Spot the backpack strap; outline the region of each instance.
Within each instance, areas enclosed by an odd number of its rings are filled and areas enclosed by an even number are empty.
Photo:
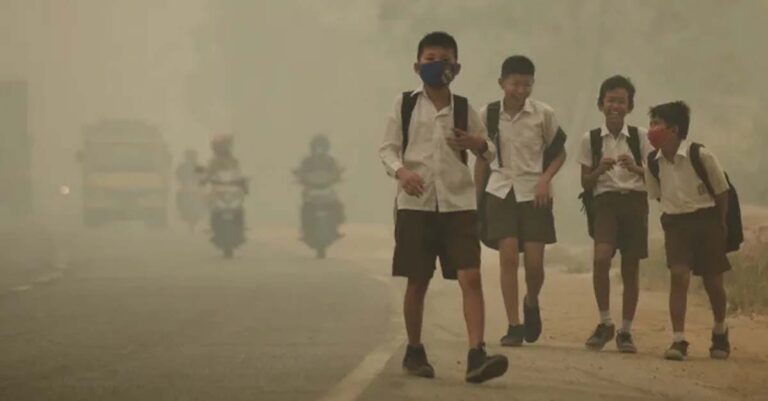
[[[461,96],[453,94],[453,105],[454,127],[461,130],[466,131],[468,130],[468,101],[466,97]],[[466,150],[461,151],[460,155],[462,162],[466,165],[468,162],[468,154]]]
[[[602,128],[597,128],[590,131],[590,142],[592,153],[592,169],[595,170],[599,165],[602,158]]]
[[[628,126],[629,136],[628,141],[628,145],[633,155],[635,162],[638,166],[642,166],[643,159],[642,154],[640,147],[640,143],[639,134],[638,128],[634,126]]]
[[[660,182],[659,177],[659,163],[657,157],[659,150],[655,149],[649,153],[647,160],[647,164],[648,168],[652,175],[656,180]]]
[[[489,138],[495,143],[497,150],[497,154],[496,158],[500,167],[503,167],[503,160],[501,157],[501,147],[500,140],[499,123],[501,107],[501,101],[496,101],[488,104],[486,111],[486,125]]]
[[[565,150],[565,143],[567,136],[560,126],[558,128],[554,138],[552,142],[545,149],[543,155],[543,170],[541,171],[546,171],[554,160]]]
[[[413,96],[413,91],[406,91],[402,93],[401,113],[402,135],[402,154],[404,155],[408,145],[409,139],[409,131],[412,114],[418,99],[416,96]]]
[[[701,179],[710,195],[714,198],[716,195],[709,179],[706,169],[701,160],[700,151],[703,145],[695,142],[690,145],[689,154],[690,159],[693,167],[698,177]]]

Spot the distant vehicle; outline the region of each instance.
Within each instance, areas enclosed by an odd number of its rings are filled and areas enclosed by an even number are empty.
[[[77,155],[82,165],[83,197],[83,221],[86,226],[98,226],[112,222],[136,220],[145,222],[146,226],[161,228],[167,226],[171,178],[171,158],[166,144],[157,128],[141,121],[129,120],[105,120],[86,127],[83,133],[83,147]]]
[[[218,171],[207,179],[206,183],[210,185],[210,201],[212,241],[223,253],[224,257],[228,259],[233,257],[235,249],[245,242],[244,232],[245,228],[243,203],[247,190],[247,180],[235,169]]]

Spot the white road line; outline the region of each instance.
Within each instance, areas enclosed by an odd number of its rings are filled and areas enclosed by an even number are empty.
[[[318,401],[355,401],[361,394],[382,371],[394,353],[404,343],[404,338],[400,336],[395,339],[383,345],[367,355],[358,366],[336,385],[332,390]]]

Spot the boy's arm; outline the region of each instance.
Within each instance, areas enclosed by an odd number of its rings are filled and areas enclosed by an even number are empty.
[[[468,112],[468,126],[470,133],[478,135],[485,141],[485,150],[482,152],[475,152],[475,155],[479,158],[481,158],[488,163],[494,160],[497,154],[497,150],[494,143],[492,142],[488,136],[487,129],[484,124],[485,119],[481,117],[470,104]]]
[[[655,200],[659,201],[661,196],[660,184],[658,180],[654,177],[649,168],[648,163],[644,163],[644,171],[646,187],[649,199]]]
[[[476,190],[476,194],[479,200],[480,196],[485,189],[484,185],[486,176],[490,173],[490,162],[489,162],[482,158],[478,157],[475,162],[474,169],[474,181]]]
[[[700,153],[700,157],[715,195],[714,194],[714,199],[722,220],[725,227],[728,208],[728,194],[729,186],[725,174],[716,157],[705,148],[701,148]]]
[[[379,148],[379,157],[383,164],[388,175],[397,179],[397,172],[403,167],[402,150],[403,141],[400,111],[402,100],[402,96],[398,96],[394,105],[393,111],[388,118],[383,140]]]

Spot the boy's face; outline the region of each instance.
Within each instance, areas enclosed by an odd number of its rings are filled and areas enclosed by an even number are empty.
[[[600,104],[600,110],[604,113],[605,117],[606,123],[623,124],[627,114],[631,113],[632,109],[629,102],[629,94],[627,90],[623,88],[616,88],[606,92]]]
[[[675,146],[679,141],[679,130],[677,126],[667,124],[664,120],[657,117],[652,117],[649,124],[648,138],[652,146],[657,149],[667,150],[671,150],[670,146]]]
[[[442,61],[454,68],[454,75],[458,74],[460,66],[457,61],[456,53],[451,49],[443,47],[425,47],[422,52],[418,60],[414,65],[414,70],[418,75],[420,72],[420,65],[431,63],[437,61]]]
[[[511,74],[507,76],[499,79],[499,84],[503,90],[505,95],[505,98],[511,100],[516,104],[522,104],[531,96],[535,81],[533,75]]]

